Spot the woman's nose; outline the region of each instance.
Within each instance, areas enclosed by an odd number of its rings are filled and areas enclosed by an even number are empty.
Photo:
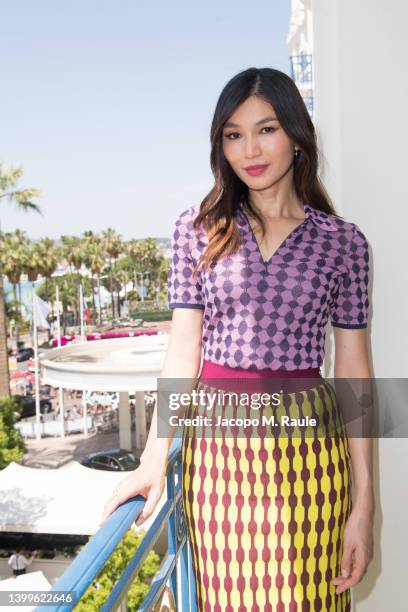
[[[254,157],[259,156],[261,152],[261,148],[257,139],[257,138],[248,137],[246,140],[245,147],[245,153],[246,157],[250,158]]]

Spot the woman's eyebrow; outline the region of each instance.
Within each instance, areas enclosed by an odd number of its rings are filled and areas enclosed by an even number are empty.
[[[264,123],[266,123],[270,121],[277,121],[277,118],[272,116],[269,116],[257,121],[255,125],[260,125]],[[239,124],[229,121],[228,121],[224,124],[224,128],[235,127],[240,127]]]

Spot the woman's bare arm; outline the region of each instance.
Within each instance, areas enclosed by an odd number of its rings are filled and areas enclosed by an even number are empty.
[[[335,363],[334,374],[335,378],[340,378],[349,380],[353,379],[370,379],[371,375],[369,366],[367,329],[353,329],[333,328],[335,337]],[[354,495],[353,506],[358,506],[370,512],[374,511],[372,463],[372,439],[354,436],[349,438],[349,443],[353,472]],[[360,393],[357,387],[354,392]],[[361,383],[361,393],[364,391]],[[360,384],[357,380],[356,385]]]
[[[182,390],[187,393],[191,391],[194,385],[194,379],[198,376],[201,360],[203,314],[203,310],[196,308],[174,308],[168,347],[166,353],[160,378],[175,379],[179,378],[191,380],[191,387]],[[159,402],[156,402],[148,437],[145,448],[140,458],[142,462],[154,460],[165,464],[176,429],[175,428],[168,438],[158,437],[157,411]]]
[[[341,565],[342,575],[334,577],[331,582],[336,586],[337,595],[359,583],[373,557],[373,518],[375,507],[373,487],[372,460],[372,438],[359,436],[358,431],[353,435],[348,437],[352,465],[353,479],[353,489],[352,511],[346,523],[344,534],[344,544]],[[366,392],[371,378],[368,355],[368,342],[367,329],[346,329],[334,327],[335,343],[335,363],[334,374],[336,379],[346,379],[346,383],[350,386],[357,401],[361,400],[362,395]],[[353,406],[351,417],[356,416],[363,426],[365,417],[355,413]],[[342,408],[342,399],[340,395],[339,401]],[[355,406],[360,406],[356,401]]]
[[[164,491],[168,453],[177,428],[166,427],[170,435],[166,437],[158,437],[157,414],[160,404],[156,402],[148,437],[145,448],[140,459],[140,465],[136,470],[130,471],[126,478],[119,483],[112,495],[106,502],[100,521],[100,525],[121,504],[131,497],[141,495],[147,499],[135,525],[141,525],[153,512]],[[169,342],[160,377],[170,379],[186,379],[182,384],[184,393],[189,393],[195,385],[195,380],[199,372],[201,361],[203,309],[187,308],[174,308]],[[176,416],[181,417],[186,407],[181,406]]]

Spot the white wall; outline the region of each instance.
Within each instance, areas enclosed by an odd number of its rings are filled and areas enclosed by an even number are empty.
[[[378,0],[313,0],[316,124],[327,165],[325,178],[340,213],[361,226],[373,249],[372,266],[374,274],[373,313],[372,326],[373,362],[376,376],[395,377],[408,375],[407,334],[408,324],[408,276],[407,272],[408,220],[408,72],[406,64],[406,28],[408,21],[408,4],[402,0],[395,0],[391,3]]]
[[[402,0],[385,1],[372,0],[312,0],[314,48],[315,119],[320,145],[326,160],[323,177],[339,213],[360,226],[371,246],[372,314],[370,325],[373,371],[377,378],[408,377],[408,279],[407,268],[408,228],[408,72],[406,64],[406,31],[408,20],[408,3]],[[406,587],[408,530],[405,519],[408,512],[408,478],[404,468],[407,460],[408,444],[405,438],[374,440],[376,500],[375,557],[363,582],[353,590],[354,607],[360,612],[406,611],[407,607]]]

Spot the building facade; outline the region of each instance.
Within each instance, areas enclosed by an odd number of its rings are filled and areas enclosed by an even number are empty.
[[[291,15],[290,19],[289,30],[286,41],[288,46],[291,70],[291,77],[296,83],[312,118],[314,115],[314,96],[313,73],[313,28],[312,19],[311,0],[291,0]]]

